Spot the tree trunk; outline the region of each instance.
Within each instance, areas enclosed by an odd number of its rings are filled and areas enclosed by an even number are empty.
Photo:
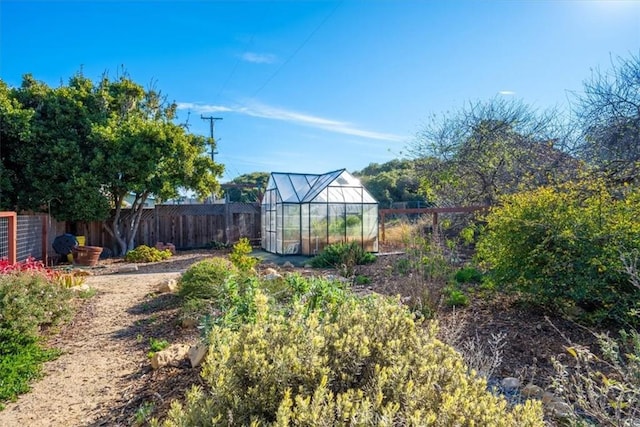
[[[119,256],[123,256],[133,249],[135,244],[135,237],[141,219],[145,201],[149,195],[148,191],[141,194],[136,194],[130,209],[128,213],[123,213],[122,206],[126,193],[116,195],[113,200],[115,205],[115,212],[112,221],[103,223],[104,228],[115,241],[117,245],[114,255]]]

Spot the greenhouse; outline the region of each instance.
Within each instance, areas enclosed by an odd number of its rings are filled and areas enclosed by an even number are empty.
[[[378,252],[378,203],[363,186],[360,181],[345,170],[342,169],[324,174],[271,173],[262,204],[262,248],[272,253],[285,254],[316,255],[328,244],[355,241],[362,245],[363,249],[370,252]]]

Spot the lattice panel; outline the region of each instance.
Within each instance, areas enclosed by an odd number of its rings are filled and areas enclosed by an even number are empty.
[[[9,236],[8,228],[9,226],[9,218],[4,217],[0,217],[0,259],[8,258],[9,242],[8,240]]]

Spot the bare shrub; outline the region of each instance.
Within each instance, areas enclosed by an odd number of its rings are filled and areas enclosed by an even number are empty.
[[[640,334],[634,330],[630,332],[621,331],[618,339],[614,339],[607,334],[594,334],[598,340],[602,356],[595,355],[588,347],[573,344],[568,340],[567,352],[570,356],[569,363],[565,364],[556,359],[552,359],[556,374],[551,383],[557,394],[572,403],[576,410],[582,417],[603,426],[640,426]]]
[[[507,336],[505,332],[492,333],[490,339],[484,340],[476,333],[474,337],[468,337],[464,332],[469,323],[468,315],[454,309],[450,315],[438,321],[439,327],[438,338],[455,349],[460,353],[469,369],[475,371],[478,375],[488,379],[492,377],[496,370],[503,363],[503,350],[507,343]]]

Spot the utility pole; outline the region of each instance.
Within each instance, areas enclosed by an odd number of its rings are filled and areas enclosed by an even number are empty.
[[[214,160],[214,155],[219,153],[215,150],[214,128],[214,124],[216,120],[221,120],[224,118],[218,117],[211,117],[213,116],[206,117],[202,115],[201,114],[201,119],[205,120],[209,120],[210,124],[210,135],[211,141],[210,139],[211,147],[211,158],[213,162]]]

